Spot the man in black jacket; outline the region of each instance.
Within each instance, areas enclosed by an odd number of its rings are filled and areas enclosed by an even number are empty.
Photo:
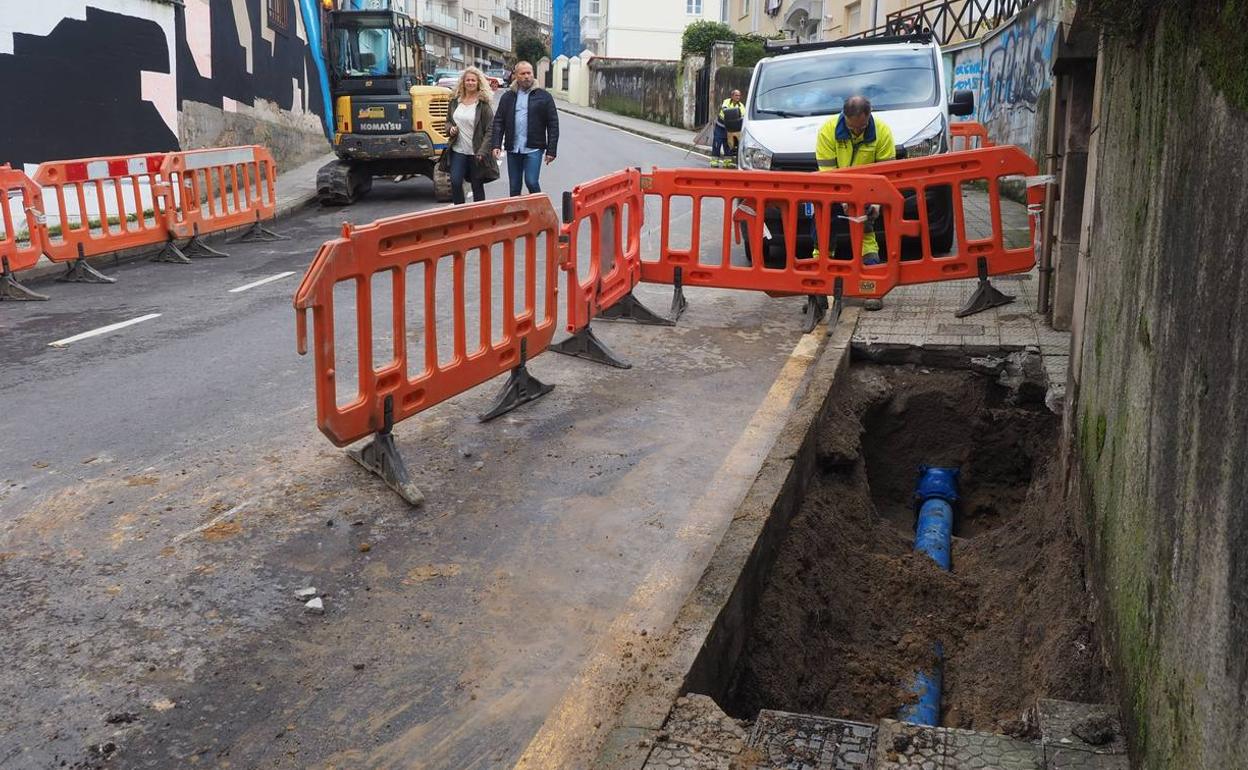
[[[557,111],[553,97],[546,91],[535,86],[533,65],[526,61],[520,61],[514,66],[512,86],[499,99],[494,118],[492,138],[495,158],[500,158],[506,150],[511,197],[520,195],[522,180],[529,193],[540,192],[539,178],[543,156],[547,165],[556,158],[559,131]]]

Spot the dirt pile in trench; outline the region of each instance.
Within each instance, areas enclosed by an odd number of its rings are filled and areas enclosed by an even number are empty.
[[[972,729],[1020,732],[1019,715],[1040,696],[1093,702],[1104,700],[1106,683],[1083,577],[1083,556],[1052,460],[1058,423],[1044,408],[1009,404],[1005,392],[985,377],[968,372],[858,365],[849,376],[850,387],[836,397],[819,435],[820,469],[784,542],[749,634],[746,654],[734,680],[730,709],[738,716],[751,716],[761,707],[869,721],[891,716],[910,698],[905,686],[916,671],[934,663],[933,640],[941,640],[945,652],[942,724]],[[920,463],[961,467],[961,504],[949,574],[913,550],[913,491]]]

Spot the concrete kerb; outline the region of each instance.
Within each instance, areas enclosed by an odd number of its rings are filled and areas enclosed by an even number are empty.
[[[565,101],[557,101],[558,110],[575,116],[659,142],[684,149],[699,155],[706,155],[707,147],[698,145],[691,141],[686,141],[667,136],[660,131],[647,131],[633,126],[603,118],[596,114],[581,109],[577,106]]]
[[[166,244],[162,242],[155,245],[147,245],[89,257],[85,260],[93,267],[101,270],[147,259],[161,251]],[[285,195],[280,192],[276,195],[275,216],[265,224],[275,223],[300,210],[317,198],[314,175],[311,186],[305,189],[302,184],[297,192]],[[62,275],[70,263],[57,263],[42,257],[38,265],[15,275],[22,284],[38,283]],[[236,234],[244,232],[253,225],[249,224],[214,232],[201,236],[208,243],[220,242]],[[298,168],[302,169],[314,163],[321,164],[335,157],[332,153]]]
[[[677,698],[690,691],[720,697],[745,647],[747,620],[760,597],[778,548],[801,504],[807,480],[816,468],[816,430],[826,413],[835,384],[847,371],[851,356],[851,341],[860,310],[847,307],[807,375],[798,403],[782,429],[696,585],[679,610],[675,622],[656,647],[655,655],[638,657],[624,677],[635,681],[597,752],[594,767],[603,770],[641,770]]]

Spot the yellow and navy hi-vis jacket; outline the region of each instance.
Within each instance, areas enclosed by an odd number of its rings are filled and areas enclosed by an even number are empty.
[[[845,122],[844,115],[840,114],[836,119],[829,118],[819,130],[816,145],[816,157],[820,171],[866,165],[876,162],[896,159],[896,149],[891,128],[871,115],[864,133],[859,136],[852,136]]]

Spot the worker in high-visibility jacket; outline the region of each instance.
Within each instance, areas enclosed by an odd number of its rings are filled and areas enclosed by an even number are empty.
[[[886,124],[872,116],[870,102],[865,96],[855,95],[845,100],[841,113],[828,119],[819,130],[816,143],[816,155],[819,171],[832,171],[867,165],[896,158],[896,148],[892,131]],[[879,205],[872,205],[868,211],[860,251],[865,266],[882,263],[873,224],[879,213]],[[847,227],[843,220],[844,208],[838,204],[832,213],[832,230],[829,242],[834,250],[838,233],[844,233]],[[867,300],[866,309],[879,309],[882,305],[879,300]],[[819,256],[816,236],[815,257]]]
[[[728,98],[724,99],[717,114],[713,137],[711,166],[731,168],[735,167],[734,157],[744,119],[744,106],[740,89],[734,89]]]

